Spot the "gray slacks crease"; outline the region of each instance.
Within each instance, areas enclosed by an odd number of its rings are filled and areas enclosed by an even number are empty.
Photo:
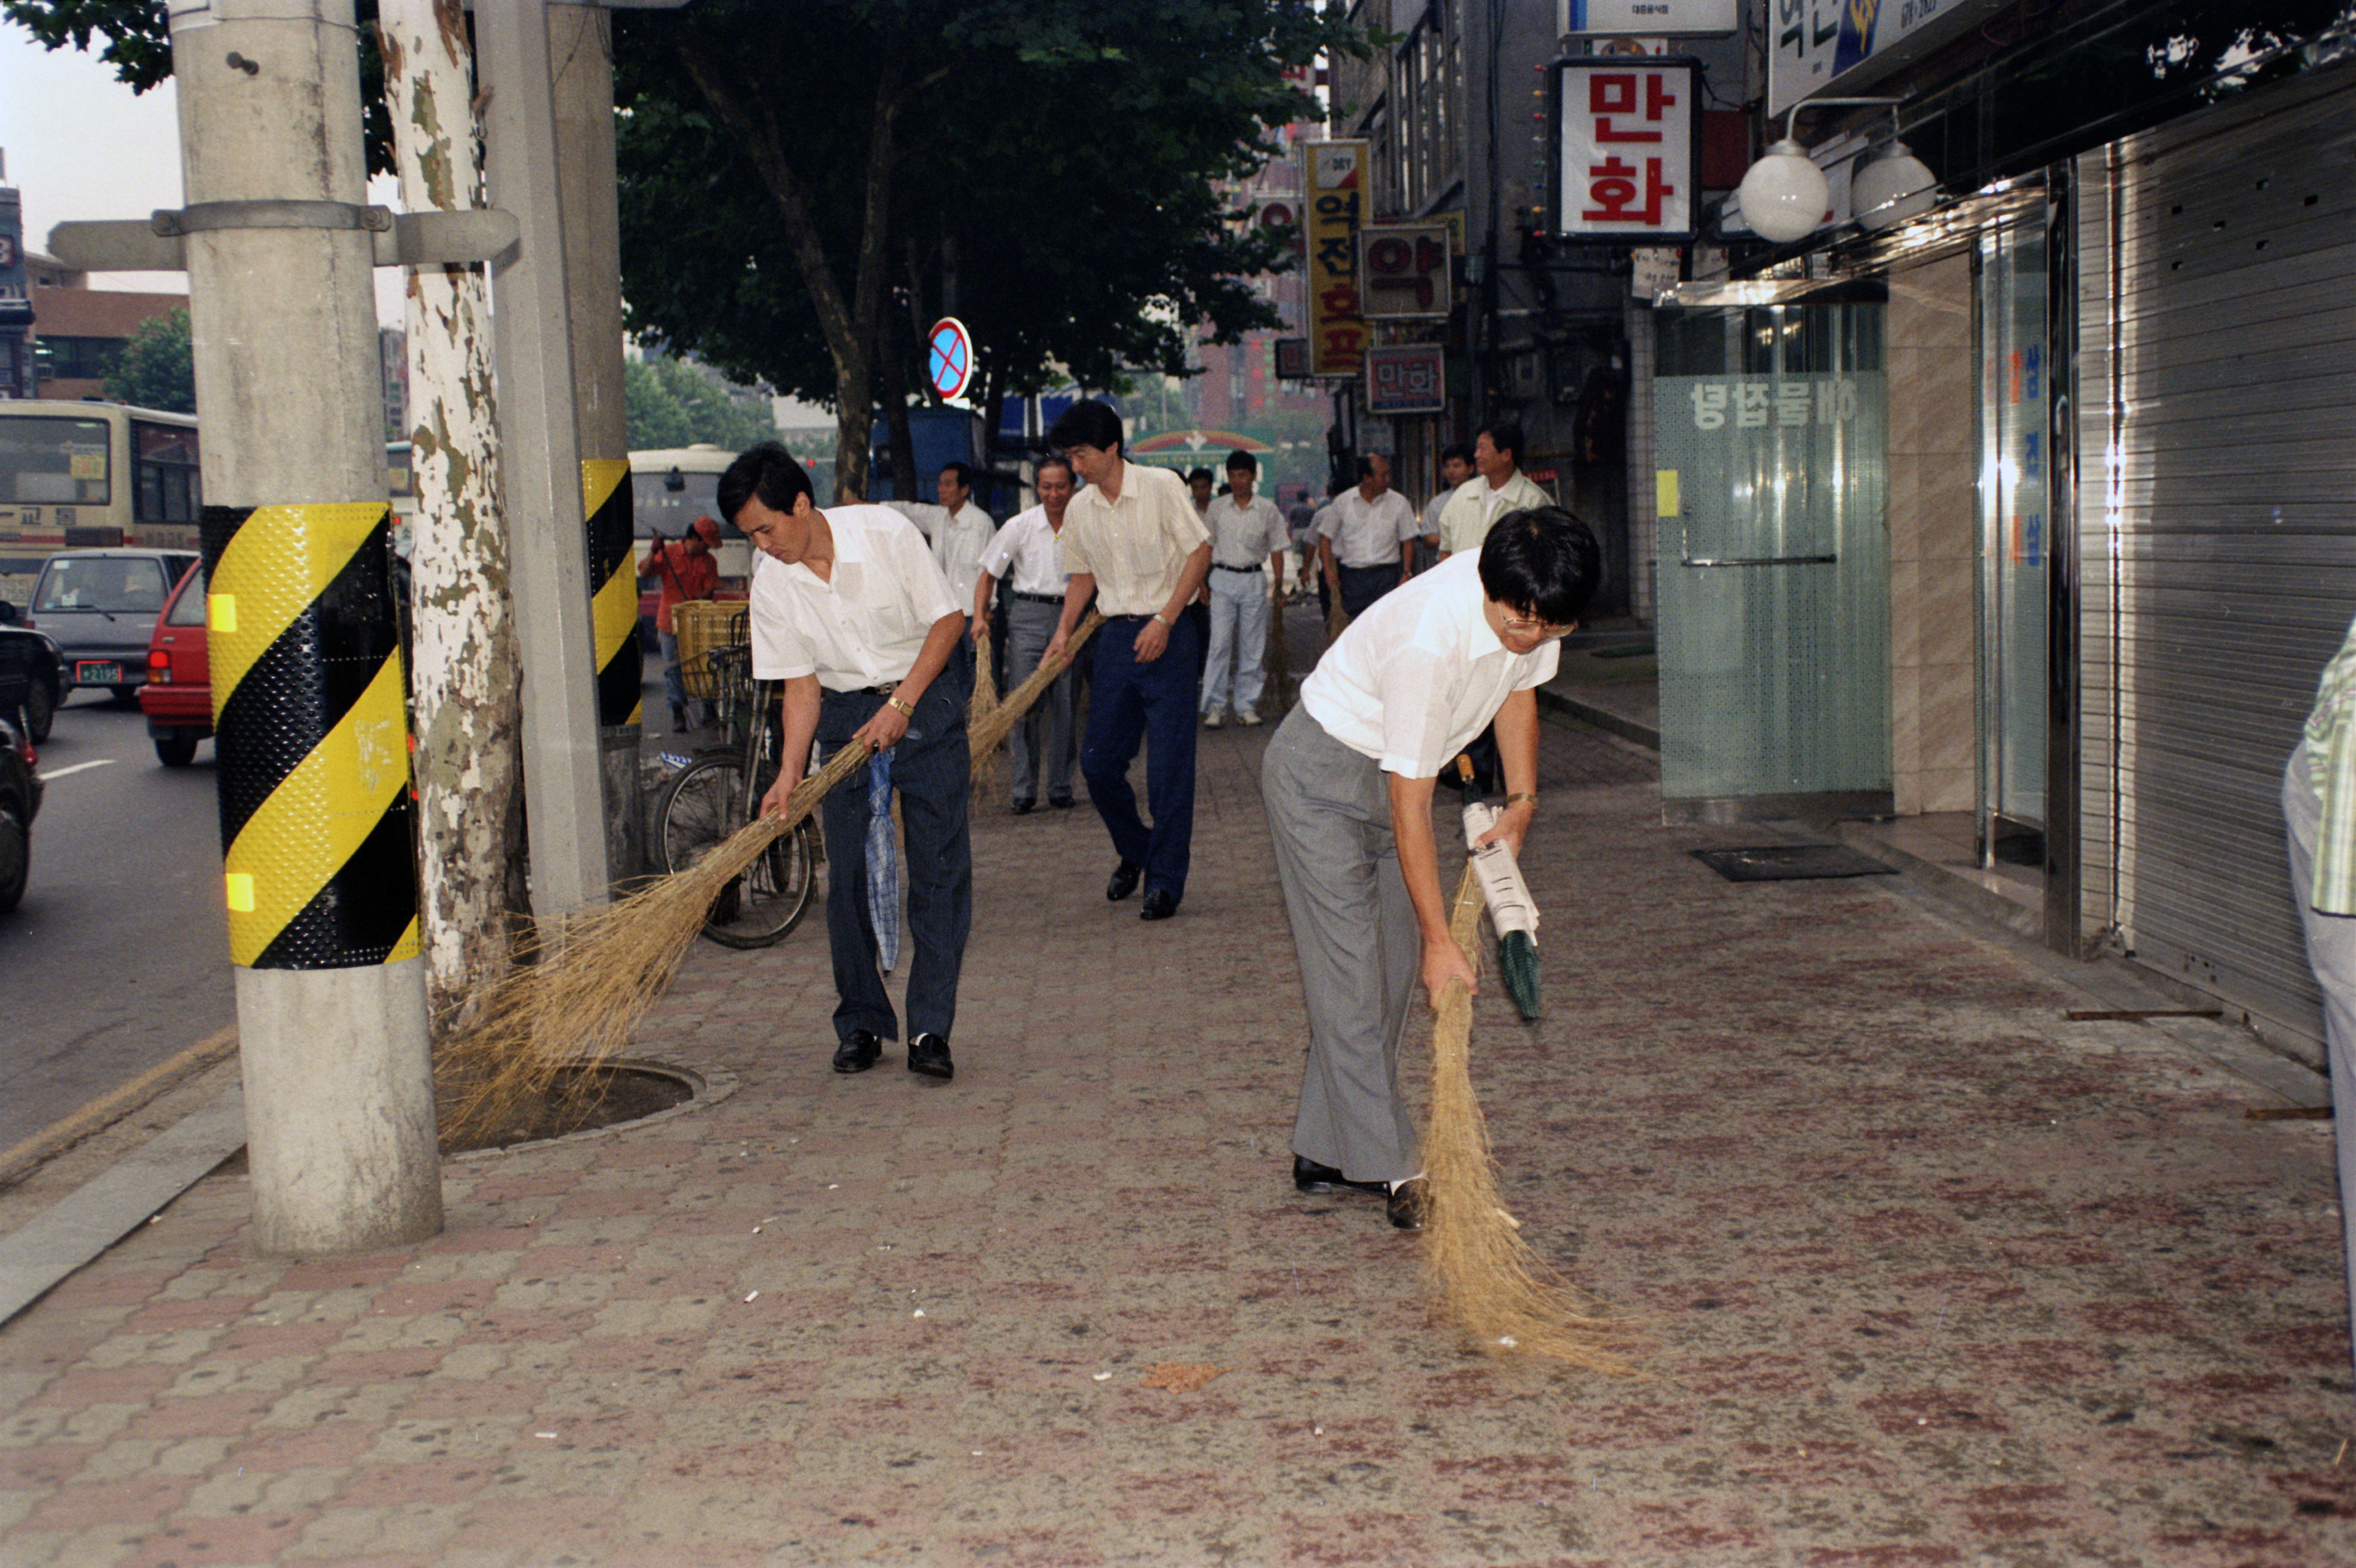
[[[1067,668],[1046,690],[1036,705],[1009,734],[1011,799],[1017,801],[1035,800],[1042,773],[1051,798],[1069,797],[1077,748],[1074,719],[1076,671]],[[1036,671],[1059,621],[1061,606],[1016,597],[1008,604],[1007,691],[1011,691]]]
[[[2344,1252],[2351,1303],[2356,1303],[2356,917],[2326,914],[2310,908],[2314,848],[2320,824],[2320,802],[2313,788],[2306,743],[2302,740],[2286,765],[2282,795],[2294,898],[2301,913],[2311,967],[2322,992],[2343,1228]]]
[[[1292,1144],[1293,1152],[1360,1181],[1400,1180],[1419,1172],[1416,1133],[1398,1085],[1398,1047],[1419,975],[1420,937],[1400,870],[1392,828],[1387,779],[1376,763],[1331,737],[1302,706],[1294,708],[1270,741],[1263,765],[1263,795],[1285,904],[1297,950],[1311,1033]]]

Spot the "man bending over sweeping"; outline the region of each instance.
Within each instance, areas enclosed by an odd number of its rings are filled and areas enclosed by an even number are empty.
[[[758,548],[749,602],[754,677],[784,682],[781,768],[761,804],[763,814],[781,814],[808,765],[813,735],[830,756],[855,740],[873,754],[863,780],[857,775],[825,797],[820,812],[828,865],[827,920],[836,992],[834,1071],[865,1072],[899,1028],[882,974],[897,961],[898,892],[890,816],[892,790],[900,791],[908,873],[907,915],[914,951],[906,989],[909,1071],[942,1080],[954,1077],[949,1041],[971,906],[967,714],[971,685],[966,660],[951,661],[964,631],[964,615],[918,530],[896,510],[868,503],[817,509],[805,470],[780,445],[766,442],[742,454],[720,478],[719,507]]]
[[[1537,803],[1537,711],[1534,689],[1556,674],[1558,639],[1569,632],[1601,581],[1601,548],[1587,524],[1549,505],[1501,517],[1477,552],[1462,552],[1376,600],[1323,655],[1269,746],[1263,763],[1263,796],[1306,996],[1311,1035],[1292,1144],[1294,1186],[1304,1193],[1344,1187],[1386,1196],[1392,1225],[1420,1230],[1425,1199],[1412,1123],[1398,1091],[1397,1058],[1413,988],[1419,981],[1434,1006],[1451,979],[1477,989],[1477,976],[1451,937],[1431,815],[1435,782],[1442,768],[1494,719],[1507,793],[1505,813],[1483,843],[1502,837],[1518,856]]]

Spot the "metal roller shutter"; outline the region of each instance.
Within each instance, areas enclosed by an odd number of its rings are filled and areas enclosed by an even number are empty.
[[[2079,433],[2084,914],[2096,929],[2113,920],[2139,961],[2192,983],[2240,1008],[2319,1037],[2318,1002],[2287,880],[2278,797],[2280,771],[2311,702],[2317,676],[2356,614],[2356,73],[2340,68],[2188,117],[2079,160]]]

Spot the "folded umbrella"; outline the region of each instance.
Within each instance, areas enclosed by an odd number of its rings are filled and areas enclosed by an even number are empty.
[[[1540,1014],[1537,957],[1535,938],[1539,917],[1511,849],[1502,838],[1483,846],[1477,840],[1496,824],[1500,812],[1483,799],[1470,757],[1459,756],[1457,764],[1464,801],[1462,817],[1467,846],[1498,941],[1499,971],[1525,1021],[1537,1019]]]

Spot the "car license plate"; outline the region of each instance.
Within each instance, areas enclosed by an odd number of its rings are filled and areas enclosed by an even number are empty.
[[[75,681],[78,685],[117,684],[123,682],[123,666],[117,661],[77,661],[75,665]]]

